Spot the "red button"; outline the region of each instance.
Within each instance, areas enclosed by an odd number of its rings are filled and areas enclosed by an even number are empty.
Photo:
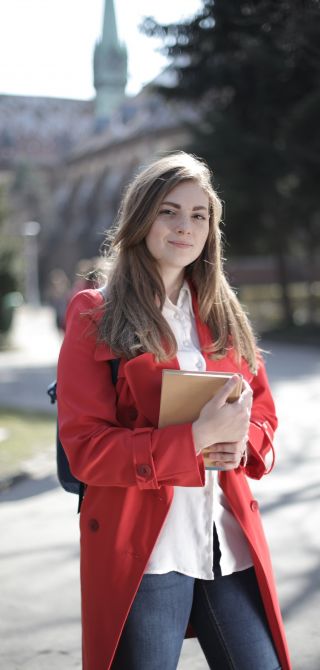
[[[257,500],[252,500],[250,504],[251,510],[253,511],[257,511],[259,508],[259,504]]]
[[[90,519],[89,522],[89,526],[90,530],[94,532],[98,531],[99,527],[99,522],[95,519]]]
[[[150,466],[148,464],[144,464],[142,465],[138,465],[136,469],[138,474],[139,475],[146,478],[150,475],[152,471]]]

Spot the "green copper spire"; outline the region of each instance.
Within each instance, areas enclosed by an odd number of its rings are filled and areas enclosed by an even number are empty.
[[[121,102],[124,98],[125,87],[127,82],[127,52],[125,46],[121,45],[118,38],[114,6],[113,0],[105,0],[102,39],[96,43],[94,54],[94,84],[96,91],[96,117],[97,123],[102,125],[110,116],[112,112]]]
[[[114,5],[113,1],[105,0],[104,12],[103,27],[102,38],[102,42],[105,46],[109,48],[113,48],[117,49],[119,45],[115,14]]]

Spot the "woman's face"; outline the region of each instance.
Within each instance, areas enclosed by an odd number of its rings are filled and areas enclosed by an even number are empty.
[[[195,181],[185,181],[175,187],[164,197],[155,220],[152,225],[146,237],[146,244],[149,251],[156,261],[162,276],[167,272],[176,269],[179,273],[188,265],[197,259],[202,251],[208,236],[209,228],[209,197]]]

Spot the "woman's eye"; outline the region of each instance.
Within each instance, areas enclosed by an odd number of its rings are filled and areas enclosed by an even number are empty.
[[[176,211],[169,209],[162,209],[159,211],[159,215],[175,216],[176,215]],[[192,218],[198,221],[204,221],[206,217],[199,213],[195,213]]]
[[[167,209],[162,209],[164,210],[160,210],[159,214],[166,214],[171,215],[175,213],[173,210]]]

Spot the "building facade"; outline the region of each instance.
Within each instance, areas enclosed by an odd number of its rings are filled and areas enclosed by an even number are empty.
[[[48,279],[52,270],[61,268],[72,282],[79,260],[96,257],[105,237],[105,233],[115,221],[122,193],[133,174],[155,156],[167,151],[185,148],[189,133],[187,125],[195,115],[192,110],[169,104],[152,92],[150,86],[146,86],[136,97],[125,97],[125,87],[127,79],[127,52],[118,37],[113,0],[105,0],[102,32],[94,51],[93,76],[96,93],[95,100],[83,101],[21,96],[0,96],[0,182],[5,186],[10,203],[7,226],[13,234],[20,235],[26,221],[35,220],[40,222],[39,249],[40,282],[42,294],[46,295]]]

